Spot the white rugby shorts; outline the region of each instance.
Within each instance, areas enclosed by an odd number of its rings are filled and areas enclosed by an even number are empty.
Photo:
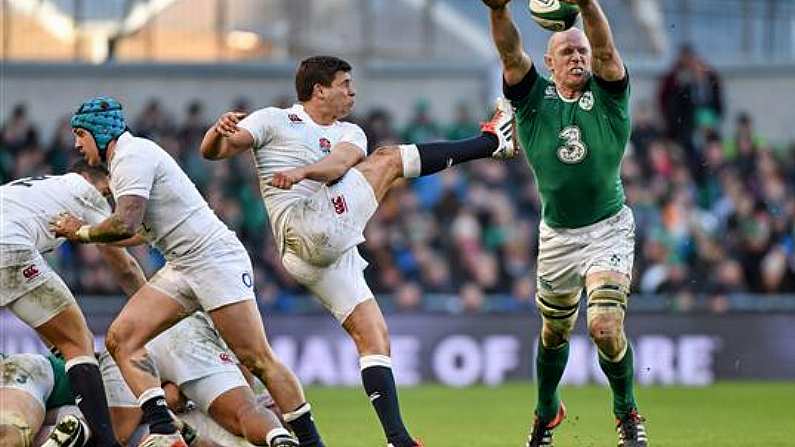
[[[8,307],[10,311],[30,326],[35,328],[45,323],[58,314],[71,304],[76,303],[74,296],[63,281],[49,266],[38,251],[31,247],[11,245],[0,245],[0,307]]]
[[[158,289],[176,301],[188,311],[204,310],[209,311],[237,302],[255,299],[253,269],[246,249],[234,235],[228,235],[216,241],[208,247],[188,258],[169,261],[149,280],[148,284]]]
[[[618,213],[608,218],[585,227],[570,229],[551,228],[542,222],[539,226],[539,251],[537,267],[537,289],[541,294],[545,291],[562,296],[570,296],[581,293],[587,275],[598,272],[609,271],[622,273],[631,278],[634,259],[635,227],[632,211],[625,205]]]
[[[45,356],[33,354],[13,354],[0,359],[0,388],[9,388],[23,391],[30,395],[41,405],[42,409],[46,408],[45,403],[49,397],[54,386],[54,376],[50,362]]]

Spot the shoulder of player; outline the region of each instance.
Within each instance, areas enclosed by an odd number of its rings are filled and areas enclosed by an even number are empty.
[[[155,160],[167,154],[163,148],[153,141],[142,137],[134,137],[125,141],[125,145],[117,145],[114,152],[110,165],[111,171],[119,165],[128,161],[138,163],[142,160]]]

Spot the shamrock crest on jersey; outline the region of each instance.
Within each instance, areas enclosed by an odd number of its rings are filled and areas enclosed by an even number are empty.
[[[593,108],[594,104],[594,99],[592,91],[586,91],[581,97],[578,102],[580,107],[585,111],[589,111]]]

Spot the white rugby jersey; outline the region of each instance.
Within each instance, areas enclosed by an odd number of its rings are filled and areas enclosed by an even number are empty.
[[[162,252],[167,260],[175,261],[194,252],[214,240],[232,233],[210,208],[195,186],[173,158],[154,142],[144,138],[134,137],[130,132],[126,132],[118,138],[110,164],[111,181],[110,186],[116,201],[124,195],[133,195],[147,198],[148,200],[140,234]]]
[[[305,180],[293,186],[291,190],[283,190],[267,184],[275,173],[293,168],[309,165],[319,161],[329,154],[333,146],[342,142],[348,142],[358,147],[367,155],[367,142],[365,134],[359,126],[352,123],[337,121],[329,125],[320,125],[314,122],[301,104],[296,104],[290,108],[284,109],[272,107],[257,110],[242,120],[237,126],[248,131],[255,141],[252,148],[260,182],[261,192],[280,251],[283,249],[283,231],[285,222],[285,212],[292,203],[312,195],[325,186],[320,182]]]
[[[67,211],[79,217],[87,223],[93,225],[99,223],[112,213],[109,203],[96,188],[80,175],[73,172],[59,176],[42,176],[19,179],[0,186],[0,244],[32,246],[42,253],[50,251],[58,247],[65,239],[56,237],[49,229],[49,222],[61,212]]]

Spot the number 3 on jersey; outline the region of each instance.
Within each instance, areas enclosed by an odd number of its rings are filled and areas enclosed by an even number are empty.
[[[587,148],[583,142],[580,128],[575,125],[564,127],[564,129],[559,133],[559,138],[565,141],[557,150],[557,154],[560,161],[567,164],[574,164],[582,162],[587,154]]]

